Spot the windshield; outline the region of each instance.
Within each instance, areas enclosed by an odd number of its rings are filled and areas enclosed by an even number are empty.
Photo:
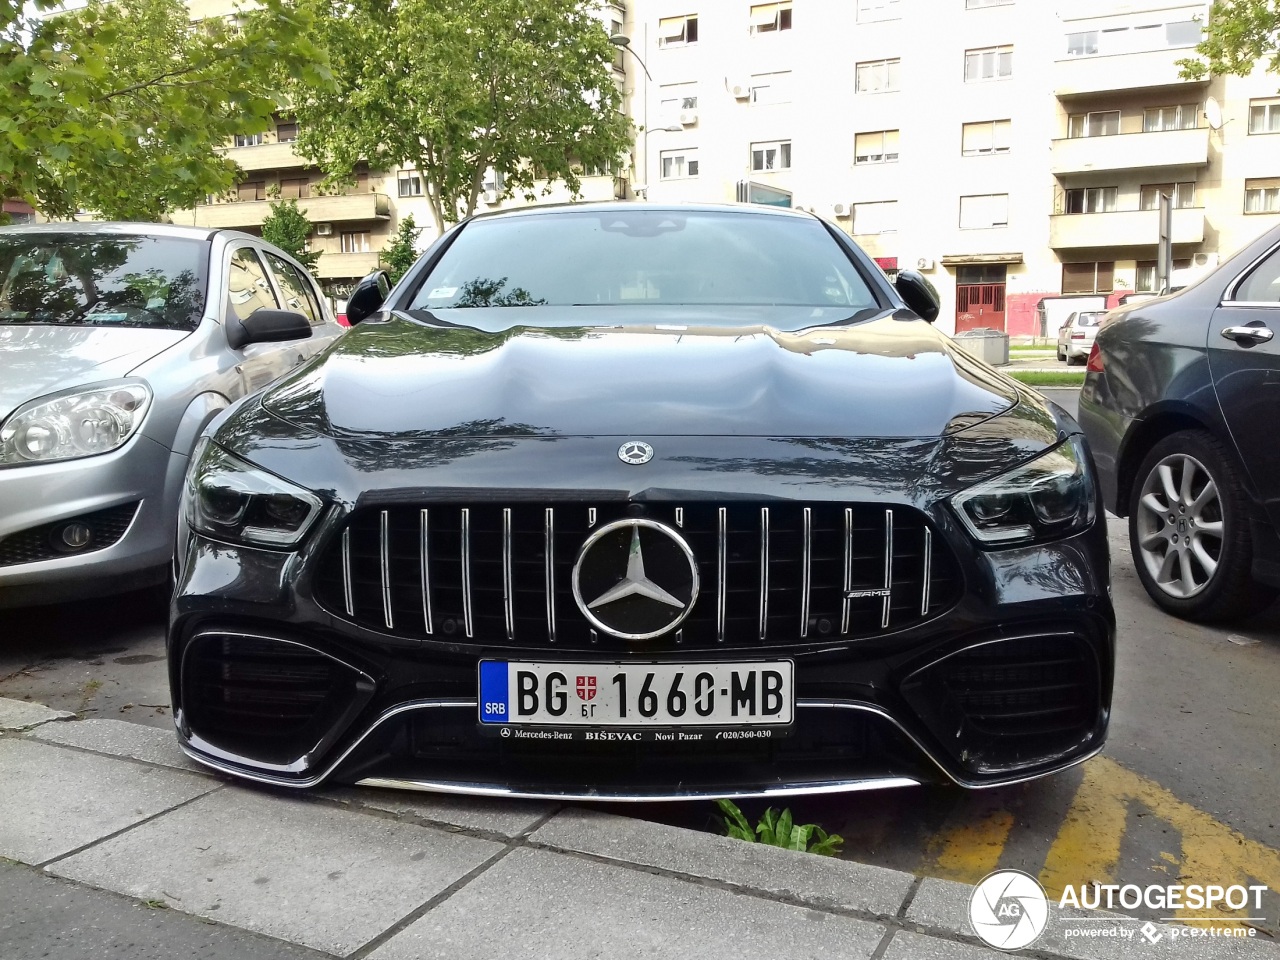
[[[186,238],[129,236],[125,235],[25,233],[0,234],[0,324],[36,324],[137,327],[190,330],[199,322],[205,299],[206,242]]]
[[[1086,327],[1098,326],[1105,315],[1105,312],[1093,312],[1091,313],[1082,313],[1078,315],[1075,326]]]
[[[456,308],[558,306],[656,306],[715,305],[838,308],[843,315],[878,307],[875,295],[839,244],[816,219],[726,212],[650,210],[564,212],[474,221],[462,230],[416,293],[410,309],[435,311]]]

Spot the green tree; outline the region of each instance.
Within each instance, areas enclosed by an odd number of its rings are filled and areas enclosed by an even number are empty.
[[[313,225],[305,215],[306,211],[299,208],[298,201],[292,198],[285,200],[273,200],[269,205],[269,214],[264,219],[261,226],[263,239],[283,249],[310,270],[314,271],[322,251],[307,251],[306,246],[307,240],[313,231]]]
[[[419,254],[416,248],[416,240],[420,230],[415,224],[413,216],[409,213],[400,222],[396,234],[381,255],[381,261],[389,273],[392,285],[398,282],[418,258]]]
[[[1231,74],[1243,76],[1250,74],[1260,62],[1265,60],[1267,71],[1280,74],[1280,8],[1274,0],[1214,0],[1209,19],[1204,29],[1204,38],[1195,50],[1203,59],[1185,59],[1179,61],[1182,77],[1189,79],[1200,79],[1210,74],[1222,75]]]
[[[299,151],[336,179],[348,179],[360,162],[384,171],[412,164],[424,179],[424,191],[438,231],[474,212],[488,168],[503,174],[500,196],[522,195],[532,201],[538,180],[563,180],[575,196],[581,188],[577,170],[616,159],[629,145],[630,123],[621,112],[621,96],[611,68],[615,52],[587,0],[298,0],[313,21],[315,42],[329,51],[336,86],[325,90],[301,81],[290,86],[291,100],[300,122]]]
[[[236,166],[215,150],[234,134],[264,131],[278,105],[277,92],[286,74],[321,87],[330,80],[323,52],[313,44],[307,13],[288,0],[262,0],[255,10],[230,20],[214,17],[192,28],[184,0],[93,0],[79,10],[51,13],[51,0],[0,0],[0,199],[23,199],[51,218],[67,217],[84,208],[119,219],[158,219],[171,210],[191,207],[211,193],[223,193],[236,182]]]

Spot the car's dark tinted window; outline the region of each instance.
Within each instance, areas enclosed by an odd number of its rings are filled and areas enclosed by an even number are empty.
[[[418,290],[410,309],[431,310],[469,307],[607,305],[699,305],[806,306],[860,309],[877,307],[875,296],[842,249],[816,219],[727,212],[635,209],[554,213],[475,221],[465,227]]]
[[[315,326],[323,322],[323,318],[310,286],[297,270],[290,263],[267,251],[266,256],[269,263],[285,298],[285,309],[298,312],[306,316],[311,325]]]
[[[280,305],[267,277],[265,270],[253,248],[243,247],[234,251],[230,258],[227,291],[228,311],[243,321],[259,309],[279,309]]]
[[[1280,303],[1280,251],[1274,251],[1253,270],[1237,290],[1233,299],[1239,301],[1263,303]]]
[[[81,234],[0,232],[0,324],[42,324],[143,327],[190,330],[198,323],[205,303],[207,243],[199,240],[85,233]]]

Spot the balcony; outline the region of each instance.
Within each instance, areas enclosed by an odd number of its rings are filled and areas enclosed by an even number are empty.
[[[1179,75],[1178,60],[1196,56],[1194,47],[1175,48],[1097,56],[1088,56],[1059,60],[1054,64],[1054,88],[1056,97],[1065,98],[1116,91],[1152,90],[1169,87],[1191,89],[1207,86],[1208,80],[1184,80]]]
[[[326,252],[321,255],[313,272],[319,279],[344,279],[361,278],[379,268],[379,251],[356,253],[340,253]]]
[[[246,172],[266,170],[301,168],[311,165],[295,153],[291,142],[283,143],[265,143],[253,146],[227,148],[223,151],[224,155],[236,162]]]
[[[1208,162],[1209,129],[1205,128],[1053,140],[1051,151],[1051,172],[1056,175],[1144,168],[1205,166]]]
[[[368,193],[334,196],[304,198],[299,201],[300,208],[312,223],[388,220],[390,216],[389,198],[385,194]],[[215,228],[239,228],[259,226],[269,213],[269,200],[255,201],[236,201],[198,206],[194,213],[195,226]]]
[[[1050,217],[1050,247],[1056,249],[1130,247],[1157,247],[1159,240],[1159,210],[1142,210],[1099,213],[1054,215]],[[1203,208],[1174,209],[1172,219],[1172,243],[1177,244],[1198,244],[1204,240],[1205,213]]]

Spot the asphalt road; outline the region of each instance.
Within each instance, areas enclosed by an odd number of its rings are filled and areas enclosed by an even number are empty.
[[[1267,883],[1270,887],[1258,928],[1280,939],[1280,805],[1276,804],[1280,726],[1280,605],[1234,627],[1199,627],[1164,615],[1149,601],[1133,570],[1123,520],[1110,522],[1114,598],[1119,624],[1117,674],[1110,739],[1102,756],[1058,776],[1013,787],[974,792],[934,787],[793,800],[797,822],[815,822],[843,836],[847,858],[971,882],[998,867],[1015,867],[1040,877],[1055,897],[1064,885],[1088,883]],[[105,717],[171,727],[163,644],[163,605],[153,594],[22,611],[0,611],[0,696],[34,700],[89,717]],[[712,804],[650,805],[613,810],[703,829],[717,828]],[[1074,413],[1073,391],[1050,395]],[[743,803],[746,813],[757,816],[764,804]]]

